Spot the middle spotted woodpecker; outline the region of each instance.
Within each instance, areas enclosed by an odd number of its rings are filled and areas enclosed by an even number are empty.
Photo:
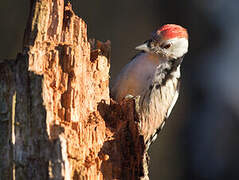
[[[147,148],[153,142],[164,125],[166,120],[169,116],[177,100],[179,92],[180,76],[180,66],[184,56],[188,50],[188,34],[186,29],[178,25],[172,24],[167,24],[156,30],[152,35],[152,37],[143,44],[135,48],[141,51],[121,71],[112,87],[111,92],[112,98],[119,102],[127,96],[140,96],[139,104],[140,124],[139,122],[141,136],[142,134]]]

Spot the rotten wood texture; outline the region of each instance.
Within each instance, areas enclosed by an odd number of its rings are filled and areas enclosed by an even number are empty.
[[[64,0],[38,0],[32,1],[30,14],[25,34],[23,52],[17,56],[16,60],[0,62],[0,130],[1,134],[0,149],[0,179],[132,179],[148,179],[148,158],[143,139],[139,132],[137,113],[135,111],[135,103],[133,99],[124,101],[120,104],[110,100],[109,94],[110,42],[103,43],[93,41],[91,46],[87,38],[87,30],[85,22],[74,14],[70,4],[64,4]]]

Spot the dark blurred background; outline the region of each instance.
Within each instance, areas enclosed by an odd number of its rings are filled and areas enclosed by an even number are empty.
[[[112,46],[111,73],[111,80],[115,78],[120,69],[136,54],[134,48],[149,38],[152,31],[164,24],[169,23],[180,24],[188,29],[190,37],[190,47],[182,66],[182,85],[180,97],[163,131],[154,144],[150,147],[150,174],[151,180],[234,180],[239,180],[239,72],[239,0],[186,0],[182,1],[174,0],[120,0],[116,1],[108,0],[90,0],[86,1],[72,0],[73,8],[78,15],[85,20],[88,25],[88,36],[102,41],[111,40]],[[0,59],[15,59],[17,52],[21,51],[23,35],[29,9],[28,0],[14,1],[0,1]]]

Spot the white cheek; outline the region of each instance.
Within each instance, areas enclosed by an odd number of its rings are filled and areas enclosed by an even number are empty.
[[[187,54],[188,48],[188,40],[184,38],[175,38],[170,40],[172,44],[173,44],[169,50],[168,54],[170,54],[168,55],[174,58],[177,58],[182,57],[186,52]]]

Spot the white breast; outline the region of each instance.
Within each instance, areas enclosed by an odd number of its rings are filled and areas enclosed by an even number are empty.
[[[145,89],[149,87],[151,82],[152,82],[152,78],[155,72],[155,70],[160,61],[159,57],[148,53],[142,53],[134,58],[130,63],[125,66],[118,76],[111,91],[112,95],[113,98],[118,101],[122,100],[125,96],[129,95],[136,96],[141,94]]]
[[[162,124],[163,126],[164,122],[169,116],[178,98],[179,93],[178,90],[178,79],[180,75],[179,70],[180,72],[180,67],[178,67],[176,71],[171,74],[171,78],[166,81],[166,83],[158,88],[155,86],[151,91],[149,90],[145,92],[140,100],[140,108],[139,113],[141,118],[140,125],[140,133],[143,135],[146,142],[150,142],[156,137],[155,134],[160,131],[159,128],[162,129]]]

